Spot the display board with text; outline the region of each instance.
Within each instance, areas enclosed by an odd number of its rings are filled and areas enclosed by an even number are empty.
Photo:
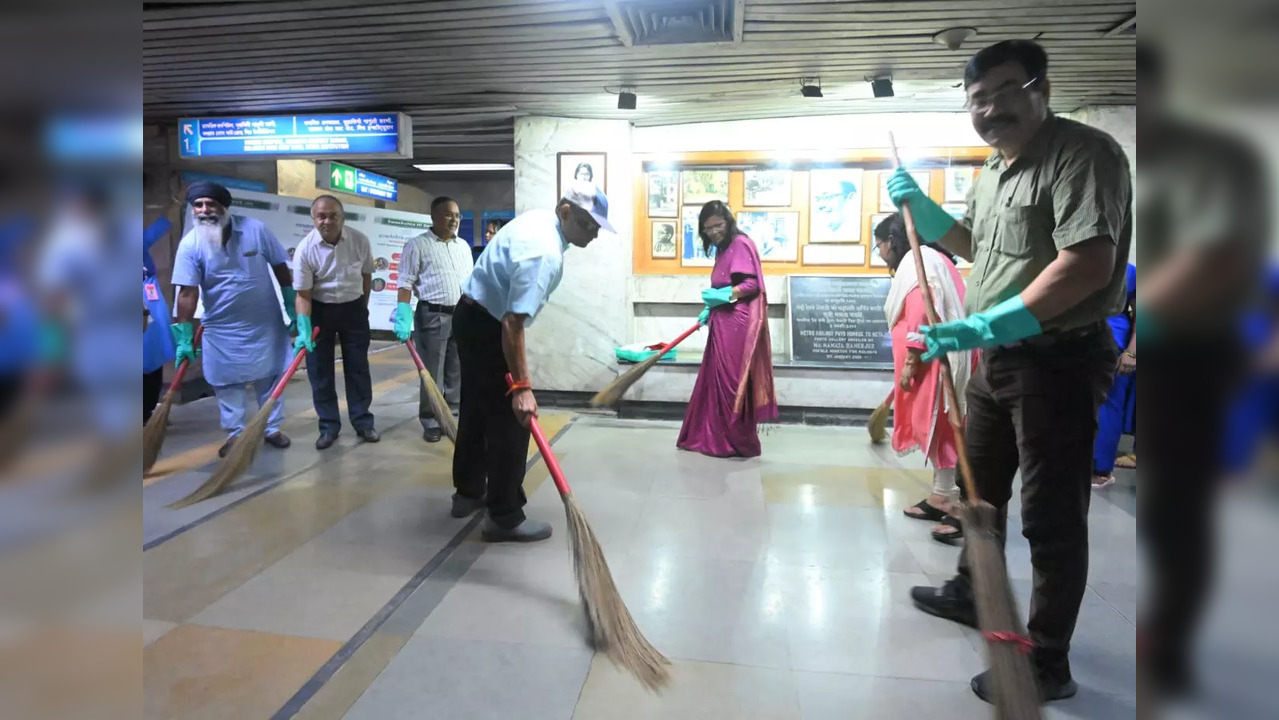
[[[891,339],[883,310],[891,279],[876,277],[791,275],[788,279],[788,320],[793,362],[866,369],[892,369],[893,361]]]

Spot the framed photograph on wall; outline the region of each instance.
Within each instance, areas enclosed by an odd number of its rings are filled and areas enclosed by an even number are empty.
[[[565,190],[573,180],[582,180],[591,182],[603,191],[607,192],[606,178],[606,154],[601,152],[562,152],[557,154],[558,175],[557,186],[557,199],[562,198]]]
[[[944,202],[951,203],[966,203],[968,193],[975,176],[976,168],[972,166],[947,167],[944,172]]]
[[[811,203],[809,243],[833,242],[856,243],[861,241],[863,170],[859,168],[836,168],[832,169],[817,169],[810,171]]]
[[[678,218],[679,182],[679,171],[651,171],[647,174],[648,212],[649,217]]]
[[[683,203],[686,211],[689,206],[696,205],[698,209],[707,202],[714,200],[720,200],[727,203],[728,197],[729,171],[725,170],[683,170],[682,175]]]
[[[882,212],[893,212],[897,210],[890,197],[887,188],[887,181],[893,171],[884,170],[879,173],[878,209]],[[929,195],[931,172],[925,171],[911,171],[910,173],[925,195]]]
[[[684,205],[682,219],[682,234],[681,265],[687,267],[712,267],[714,263],[715,250],[712,246],[709,256],[703,251],[701,239],[698,232],[700,205]]]
[[[791,174],[790,170],[745,170],[744,174],[744,207],[789,207],[792,203]]]
[[[773,211],[769,212],[743,211],[736,214],[736,218],[739,228],[754,241],[763,262],[795,262],[798,258],[799,213],[794,211]]]
[[[651,237],[651,256],[655,259],[674,259],[677,255],[676,235],[677,221],[673,220],[656,220],[651,223],[652,232]]]

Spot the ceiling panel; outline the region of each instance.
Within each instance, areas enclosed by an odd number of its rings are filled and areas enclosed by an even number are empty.
[[[511,161],[514,119],[529,114],[629,120],[640,126],[705,121],[866,112],[957,111],[964,97],[958,86],[966,59],[978,48],[1002,39],[1035,38],[1049,50],[1054,108],[1067,111],[1086,104],[1132,104],[1135,100],[1135,31],[1111,32],[1119,27],[1135,28],[1136,2],[1035,0],[872,0],[817,2],[810,0],[453,0],[371,3],[354,0],[242,0],[234,2],[143,3],[143,110],[149,122],[169,122],[181,116],[317,110],[401,110],[414,118],[416,161]],[[954,26],[975,26],[979,34],[952,52],[930,41],[935,32]],[[866,77],[892,75],[897,98],[872,99]],[[404,179],[422,178],[407,160],[363,164]],[[825,98],[804,100],[798,93],[801,77],[820,77]],[[615,95],[625,86],[639,95],[636,111],[617,111]]]

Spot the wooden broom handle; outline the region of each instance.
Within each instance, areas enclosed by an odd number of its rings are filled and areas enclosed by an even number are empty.
[[[701,328],[700,321],[670,342],[662,346],[656,354],[660,357],[671,349],[679,344]]]
[[[967,452],[964,420],[960,415],[957,392],[954,383],[952,370],[947,355],[943,352],[937,359],[942,369],[941,377],[943,389],[949,405],[948,418],[954,431],[961,474],[969,504],[975,506],[980,502]],[[932,291],[927,279],[920,243],[913,220],[913,215],[908,203],[903,203],[901,210],[917,273],[918,285],[923,296],[927,316],[930,324],[934,326],[942,323],[933,301]],[[890,131],[889,136],[896,165],[902,167],[895,140]]]
[[[300,366],[303,359],[307,353],[305,346],[299,348],[289,366],[271,391],[270,396],[273,401],[278,401],[286,386]],[[317,325],[312,332],[312,342],[319,336],[320,328]]]
[[[190,361],[184,358],[183,362],[178,365],[177,369],[168,389],[168,393],[176,393],[190,365]],[[202,323],[194,335],[193,344],[198,347],[201,343],[204,327]]]
[[[412,339],[411,337],[409,340],[405,342],[416,366],[419,371],[423,371],[426,370],[424,363],[421,359]]]
[[[565,497],[571,494],[570,488],[559,464],[551,449],[550,445],[535,416],[530,418],[530,430],[536,444],[560,494]],[[511,374],[507,373],[505,377],[508,388],[513,387],[514,380]]]

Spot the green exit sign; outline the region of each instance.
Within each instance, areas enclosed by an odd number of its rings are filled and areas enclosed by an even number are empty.
[[[395,179],[373,173],[338,162],[328,162],[325,181],[316,180],[319,185],[333,191],[344,192],[375,199],[394,202],[398,199],[398,183]]]
[[[356,169],[350,166],[335,162],[331,162],[329,174],[329,189],[355,194],[356,190]]]

